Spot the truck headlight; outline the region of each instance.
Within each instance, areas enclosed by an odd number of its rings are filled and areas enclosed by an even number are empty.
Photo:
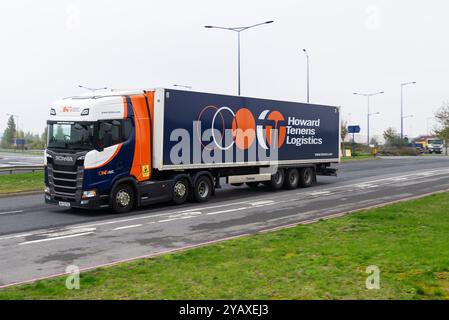
[[[44,191],[47,195],[48,194],[50,193],[50,189],[47,185],[44,189]]]
[[[96,190],[91,190],[89,191],[83,191],[82,198],[84,199],[88,198],[92,198],[96,197],[97,193]]]

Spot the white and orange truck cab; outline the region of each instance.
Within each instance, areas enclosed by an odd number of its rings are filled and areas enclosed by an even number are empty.
[[[146,90],[126,91],[107,91],[63,99],[52,104],[48,121],[48,139],[45,154],[45,202],[61,206],[91,209],[110,208],[117,212],[126,212],[135,207],[162,201],[171,201],[180,204],[189,199],[200,202],[207,201],[220,185],[221,178],[225,178],[227,183],[234,185],[246,184],[253,189],[262,184],[267,185],[276,190],[283,188],[310,187],[316,182],[316,175],[336,175],[336,171],[330,164],[339,162],[340,128],[340,115],[338,107],[317,105],[158,88]]]

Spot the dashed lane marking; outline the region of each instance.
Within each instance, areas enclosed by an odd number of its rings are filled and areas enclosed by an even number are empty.
[[[126,229],[135,228],[143,226],[142,224],[138,224],[134,225],[131,225],[119,227],[113,229],[113,231],[122,230]]]
[[[25,210],[16,210],[16,211],[0,212],[0,215],[5,215],[9,214],[20,213],[24,211]]]
[[[29,241],[19,243],[19,245],[25,245],[37,243],[46,242],[50,241],[59,240],[76,237],[88,235],[95,233],[93,232],[86,232],[84,233],[74,234],[65,236],[49,238],[42,239]]]

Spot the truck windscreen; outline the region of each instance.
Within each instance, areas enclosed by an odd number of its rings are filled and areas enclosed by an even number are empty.
[[[54,148],[74,150],[91,150],[95,148],[94,135],[95,123],[88,123],[63,122],[59,123],[48,123],[48,148]]]
[[[443,140],[429,140],[428,143],[431,144],[441,145],[443,144]]]

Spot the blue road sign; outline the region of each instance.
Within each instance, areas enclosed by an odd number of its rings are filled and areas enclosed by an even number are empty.
[[[26,140],[24,139],[15,139],[15,145],[24,145],[26,144]]]
[[[360,133],[361,129],[360,126],[356,125],[354,126],[348,126],[348,133]]]

